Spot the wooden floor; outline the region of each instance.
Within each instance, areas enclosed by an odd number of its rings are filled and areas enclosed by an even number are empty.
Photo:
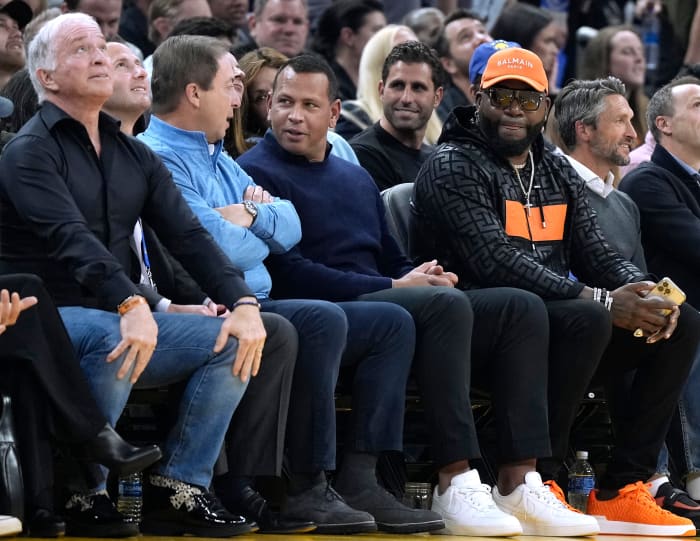
[[[327,535],[311,535],[307,534],[291,535],[270,535],[254,534],[238,536],[229,539],[240,541],[351,541],[356,538],[365,541],[395,541],[409,539],[413,539],[417,541],[423,537],[424,541],[430,538],[435,541],[464,540],[467,536],[432,536],[428,534],[398,535],[380,533],[378,534],[366,534],[347,536],[337,535],[333,536]],[[583,541],[587,539],[599,541],[677,541],[684,538],[672,537],[657,537],[619,536],[606,535],[594,537],[578,538]],[[522,541],[560,541],[571,538],[551,537],[520,536],[512,539],[518,539]],[[139,536],[139,541],[181,541],[183,537],[169,537]],[[70,537],[58,538],[64,541],[101,541],[102,538]],[[477,541],[494,541],[494,537],[471,537],[470,540]],[[19,541],[26,541],[27,538],[3,538],[3,540],[17,539]],[[221,538],[205,538],[214,541],[221,541]]]

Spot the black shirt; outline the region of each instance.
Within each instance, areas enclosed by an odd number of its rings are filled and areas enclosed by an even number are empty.
[[[380,126],[378,122],[351,138],[350,143],[357,156],[360,164],[371,174],[380,191],[398,184],[414,181],[421,166],[433,151],[433,147],[423,143],[420,149],[414,149],[406,146],[396,139]]]
[[[449,82],[445,85],[444,90],[443,97],[440,104],[437,109],[437,114],[441,121],[444,123],[452,110],[456,107],[470,105],[470,100],[459,87]]]
[[[192,212],[172,180],[169,171],[149,148],[135,139],[120,132],[118,122],[104,113],[100,115],[101,156],[96,155],[85,127],[52,103],[46,101],[39,111],[6,146],[0,158],[0,273],[25,272],[37,274],[43,279],[58,305],[78,305],[113,310],[125,298],[138,292],[140,266],[130,245],[135,223],[139,216],[149,223],[169,250],[194,277],[210,297],[229,306],[241,297],[251,295],[241,272],[233,266]]]

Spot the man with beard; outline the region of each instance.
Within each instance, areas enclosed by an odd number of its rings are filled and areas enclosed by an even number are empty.
[[[413,182],[420,167],[434,148],[423,142],[429,119],[442,98],[442,71],[439,60],[429,47],[419,41],[410,41],[395,46],[384,62],[379,88],[380,99],[383,105],[383,113],[378,122],[356,135],[350,142],[362,166],[369,172],[380,190],[405,182]]]
[[[617,78],[609,77],[604,79],[588,80],[575,80],[566,85],[558,95],[555,103],[556,123],[566,158],[585,183],[589,203],[597,215],[599,225],[607,241],[614,250],[646,272],[646,265],[641,240],[639,209],[628,195],[615,188],[613,168],[629,164],[630,152],[637,135],[630,120],[634,114],[625,97],[625,85]]]
[[[602,533],[632,533],[650,535],[692,535],[694,523],[658,507],[642,482],[654,475],[657,458],[699,343],[700,319],[696,310],[654,297],[645,297],[655,284],[643,281],[644,273],[610,248],[599,228],[582,183],[567,161],[545,149],[541,130],[550,107],[547,78],[541,60],[531,51],[513,47],[496,53],[488,61],[474,107],[455,109],[455,118],[444,127],[440,146],[418,173],[413,199],[422,224],[434,237],[438,255],[448,269],[459,273],[463,288],[507,286],[528,290],[540,296],[549,316],[549,417],[554,459],[538,464],[546,476],[556,476],[566,451],[576,400],[581,399],[597,365],[593,361],[590,373],[573,381],[569,371],[581,359],[600,360],[598,373],[606,388],[616,441],[606,473],[588,499],[588,512],[597,517]],[[494,492],[494,499],[503,510],[512,507],[511,495]]]
[[[32,17],[31,7],[22,0],[13,0],[0,8],[0,88],[4,87],[13,74],[23,68],[25,63],[25,55],[22,37],[22,31]]]

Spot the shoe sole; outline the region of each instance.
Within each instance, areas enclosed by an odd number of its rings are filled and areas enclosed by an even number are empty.
[[[312,524],[307,526],[302,527],[290,528],[261,528],[255,533],[260,534],[293,534],[314,532],[318,530],[316,524]]]
[[[522,528],[504,528],[501,526],[472,526],[456,524],[450,525],[440,530],[432,531],[431,534],[444,535],[466,536],[481,537],[511,537],[523,534]]]
[[[317,524],[317,528],[313,533],[320,534],[339,535],[365,533],[371,533],[377,531],[377,524],[373,521],[368,521],[366,522],[361,522],[337,524]]]
[[[224,537],[228,537],[256,532],[258,529],[257,525],[253,526],[249,524],[230,526],[213,527],[209,526],[199,526],[175,523],[171,521],[165,521],[149,519],[145,519],[141,525],[141,531],[143,534],[164,536],[175,536],[192,535],[198,537],[210,537],[215,538]]]
[[[20,520],[14,517],[4,519],[0,523],[0,536],[8,536],[20,533],[22,530],[22,524]]]
[[[408,523],[392,524],[376,521],[377,529],[383,532],[400,534],[423,533],[444,529],[445,523],[441,520],[436,520],[436,521],[412,523]]]
[[[523,535],[532,536],[555,537],[580,537],[597,535],[601,533],[600,527],[594,525],[587,526],[579,525],[572,525],[556,526],[544,524],[529,524],[521,522],[523,529]]]
[[[600,534],[636,535],[645,536],[696,536],[696,529],[691,525],[657,525],[608,520],[604,516],[594,515],[600,527]]]

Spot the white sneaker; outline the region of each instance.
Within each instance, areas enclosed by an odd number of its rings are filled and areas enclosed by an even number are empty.
[[[431,509],[443,516],[446,528],[430,533],[453,535],[484,536],[513,536],[522,534],[522,527],[516,518],[499,510],[492,499],[490,486],[481,483],[477,469],[473,469],[452,478],[450,485],[443,494],[439,495],[437,485],[434,491]]]
[[[594,517],[580,513],[571,510],[554,495],[549,488],[543,484],[539,473],[533,471],[526,474],[525,483],[520,485],[510,494],[506,496],[500,495],[497,488],[494,488],[493,498],[496,504],[501,510],[514,516],[519,520],[522,526],[524,535],[555,536],[583,536],[599,534],[600,529]]]
[[[7,536],[17,534],[22,531],[22,525],[20,520],[12,516],[0,515],[0,536]]]

